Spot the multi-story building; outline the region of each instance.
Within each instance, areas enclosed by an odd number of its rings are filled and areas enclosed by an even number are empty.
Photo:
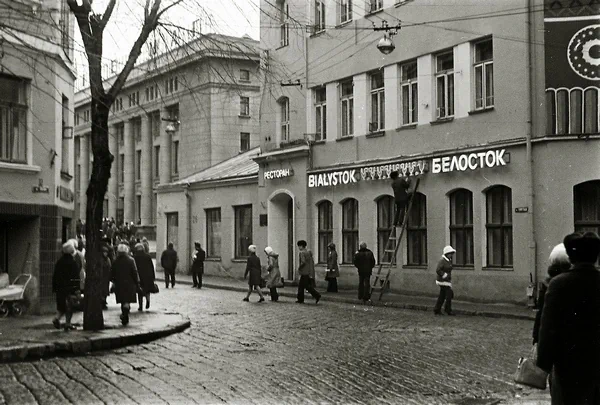
[[[114,217],[118,223],[135,222],[143,233],[154,236],[155,228],[165,214],[156,200],[158,185],[167,185],[258,145],[258,115],[260,82],[257,75],[259,63],[258,42],[248,37],[238,38],[214,34],[200,36],[180,46],[137,64],[112,108],[109,120],[109,148],[114,157],[104,208],[105,217]],[[90,100],[89,89],[77,93],[75,97],[76,215],[85,221],[86,191],[88,184],[92,157],[90,139]],[[115,78],[111,76],[105,85],[110,85]]]
[[[27,290],[31,312],[38,312],[52,302],[52,277],[54,264],[61,254],[61,243],[71,236],[73,212],[73,100],[74,96],[73,41],[74,24],[65,0],[40,1],[26,0],[9,1],[1,0],[0,51],[0,273],[8,273],[11,282],[21,273],[31,273],[35,280]]]

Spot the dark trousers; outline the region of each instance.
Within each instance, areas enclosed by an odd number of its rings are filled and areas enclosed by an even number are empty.
[[[329,278],[327,279],[328,283],[327,292],[338,292],[337,278],[335,277],[331,278]]]
[[[311,295],[314,299],[320,298],[321,295],[317,292],[312,283],[312,279],[307,275],[301,275],[298,286],[297,299],[298,302],[304,302],[304,290],[306,289]]]
[[[270,287],[270,293],[271,301],[278,301],[279,295],[276,287],[272,287],[271,289]]]
[[[441,312],[442,305],[445,303],[444,310],[448,313],[452,312],[451,306],[451,302],[453,297],[453,291],[451,287],[447,286],[440,286],[440,291],[434,310],[436,312]]]
[[[165,269],[164,271],[165,277],[165,282],[167,289],[170,281],[172,288],[175,284],[175,269],[169,270]]]
[[[369,300],[371,296],[370,283],[371,273],[360,273],[359,271],[359,279],[358,296],[359,300],[369,301],[367,300]]]
[[[202,286],[202,280],[203,272],[203,268],[201,269],[192,269],[192,274],[193,286],[196,287],[201,288]]]
[[[395,204],[395,210],[394,225],[397,226],[401,226],[404,220],[405,215],[406,211],[406,207],[407,201],[401,201],[403,202],[396,201]]]

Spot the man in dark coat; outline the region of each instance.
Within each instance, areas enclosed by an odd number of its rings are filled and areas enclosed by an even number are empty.
[[[169,279],[173,288],[175,284],[175,271],[177,266],[178,258],[177,253],[174,249],[173,243],[169,242],[167,248],[161,255],[161,266],[163,267],[165,275],[165,279],[166,289],[169,285]]]
[[[60,329],[60,320],[65,314],[65,322],[64,329],[67,331],[75,328],[71,325],[71,321],[73,310],[73,301],[79,289],[79,268],[73,256],[75,253],[75,249],[72,243],[68,241],[62,247],[63,256],[56,262],[52,280],[52,290],[56,295],[57,313],[52,322],[55,328]]]
[[[202,278],[204,270],[205,252],[201,247],[200,241],[195,241],[195,248],[196,250],[192,257],[192,268],[193,288],[196,287],[200,290],[202,287]]]
[[[390,175],[392,182],[392,187],[394,192],[395,208],[394,226],[401,226],[404,220],[405,213],[407,204],[409,199],[409,194],[408,190],[410,186],[410,181],[408,178],[400,177],[398,171],[393,171]]]
[[[117,249],[117,257],[112,265],[111,278],[113,284],[116,302],[121,304],[121,321],[123,325],[127,325],[129,321],[130,303],[136,303],[136,293],[141,291],[140,280],[136,265],[134,260],[129,254],[129,247],[124,244],[120,244]]]
[[[104,298],[103,309],[107,309],[107,298],[110,294],[109,287],[111,276],[111,270],[112,262],[109,251],[109,245],[105,242],[101,249],[102,251],[102,294]]]
[[[594,232],[587,232],[582,235],[577,233],[566,236],[563,242],[570,260],[573,266],[570,270],[556,276],[549,283],[542,315],[538,346],[537,366],[552,375],[551,395],[553,404],[600,404],[600,272],[595,267],[600,251],[600,238]]]
[[[134,257],[140,280],[141,292],[138,292],[138,305],[139,303],[138,311],[143,311],[143,298],[146,297],[146,309],[149,309],[150,305],[150,294],[153,289],[155,280],[155,272],[154,265],[150,256],[145,250],[143,243],[138,243],[135,247]]]
[[[317,304],[321,298],[321,294],[315,289],[315,277],[314,258],[311,250],[307,249],[307,241],[301,240],[296,243],[299,249],[299,262],[298,273],[300,276],[297,293],[297,303],[304,303],[304,290],[306,289],[312,296],[315,300],[315,304]]]
[[[376,262],[372,251],[368,249],[366,243],[362,242],[359,247],[359,250],[354,254],[353,263],[358,270],[359,278],[358,296],[359,300],[363,300],[365,303],[370,300],[371,293],[370,290],[370,279],[373,269],[376,264]]]

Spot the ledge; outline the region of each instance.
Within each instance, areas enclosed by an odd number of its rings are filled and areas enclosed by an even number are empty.
[[[411,2],[413,0],[399,0],[401,1],[396,1],[394,5],[394,7],[399,7]]]
[[[353,21],[351,18],[350,20],[340,23],[335,26],[336,29],[341,28],[353,22]]]
[[[41,167],[39,166],[23,164],[3,162],[0,162],[0,171],[16,172],[28,174],[33,173],[37,173],[41,172]]]
[[[60,174],[62,179],[67,181],[71,181],[73,179],[73,175],[72,175],[67,172],[61,171]]]
[[[437,125],[446,123],[451,122],[454,120],[454,117],[450,117],[448,118],[444,118],[438,119],[434,121],[430,121],[430,125]]]
[[[239,79],[239,83],[245,83],[243,84],[251,83],[251,80]]]
[[[403,269],[424,270],[428,270],[428,265],[403,265],[402,268]]]
[[[512,267],[485,267],[485,266],[481,268],[484,271],[495,271],[506,272],[510,272],[514,271],[514,268]]]
[[[322,139],[324,140],[312,141],[311,143],[312,145],[325,144],[326,142],[326,140]]]
[[[415,124],[410,124],[399,126],[401,127],[396,128],[397,133],[398,132],[406,130],[416,129],[418,124],[414,123]]]
[[[365,17],[369,17],[376,14],[380,13],[384,11],[384,10],[383,6],[382,8],[375,10],[366,12],[365,15]]]
[[[473,266],[453,266],[453,270],[466,271],[474,271],[475,269],[475,267]]]
[[[468,112],[469,115],[475,115],[490,112],[495,110],[494,106],[489,107],[480,109],[473,110]]]
[[[250,119],[251,117],[251,115],[244,115],[240,114],[239,113],[238,118],[246,119]]]
[[[320,30],[314,33],[309,35],[309,38],[312,38],[310,39],[320,36],[326,32],[325,28],[324,30],[323,28],[322,30]]]
[[[278,50],[289,46],[289,41],[288,44],[284,45],[280,45],[280,46],[275,48],[275,50]]]
[[[207,257],[206,256],[205,261],[212,262],[221,262],[222,260],[222,258],[220,257]]]
[[[247,261],[247,259],[243,258],[234,258],[236,259],[231,259],[231,262],[236,263],[246,263]]]
[[[336,142],[341,142],[353,139],[355,137],[353,136],[344,136],[342,137],[336,138]]]
[[[385,130],[381,130],[379,131],[371,132],[365,135],[367,136],[364,137],[368,138],[372,138],[383,137],[385,134]]]

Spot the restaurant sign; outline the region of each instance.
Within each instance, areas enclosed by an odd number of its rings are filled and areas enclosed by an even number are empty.
[[[271,179],[275,179],[289,177],[294,175],[293,169],[289,168],[285,168],[287,169],[278,169],[266,171],[264,171],[264,179],[270,180]]]
[[[481,152],[442,157],[432,159],[432,173],[444,173],[456,171],[461,171],[474,170],[482,168],[489,168],[508,165],[506,164],[510,162],[510,154],[504,149],[492,150]]]

